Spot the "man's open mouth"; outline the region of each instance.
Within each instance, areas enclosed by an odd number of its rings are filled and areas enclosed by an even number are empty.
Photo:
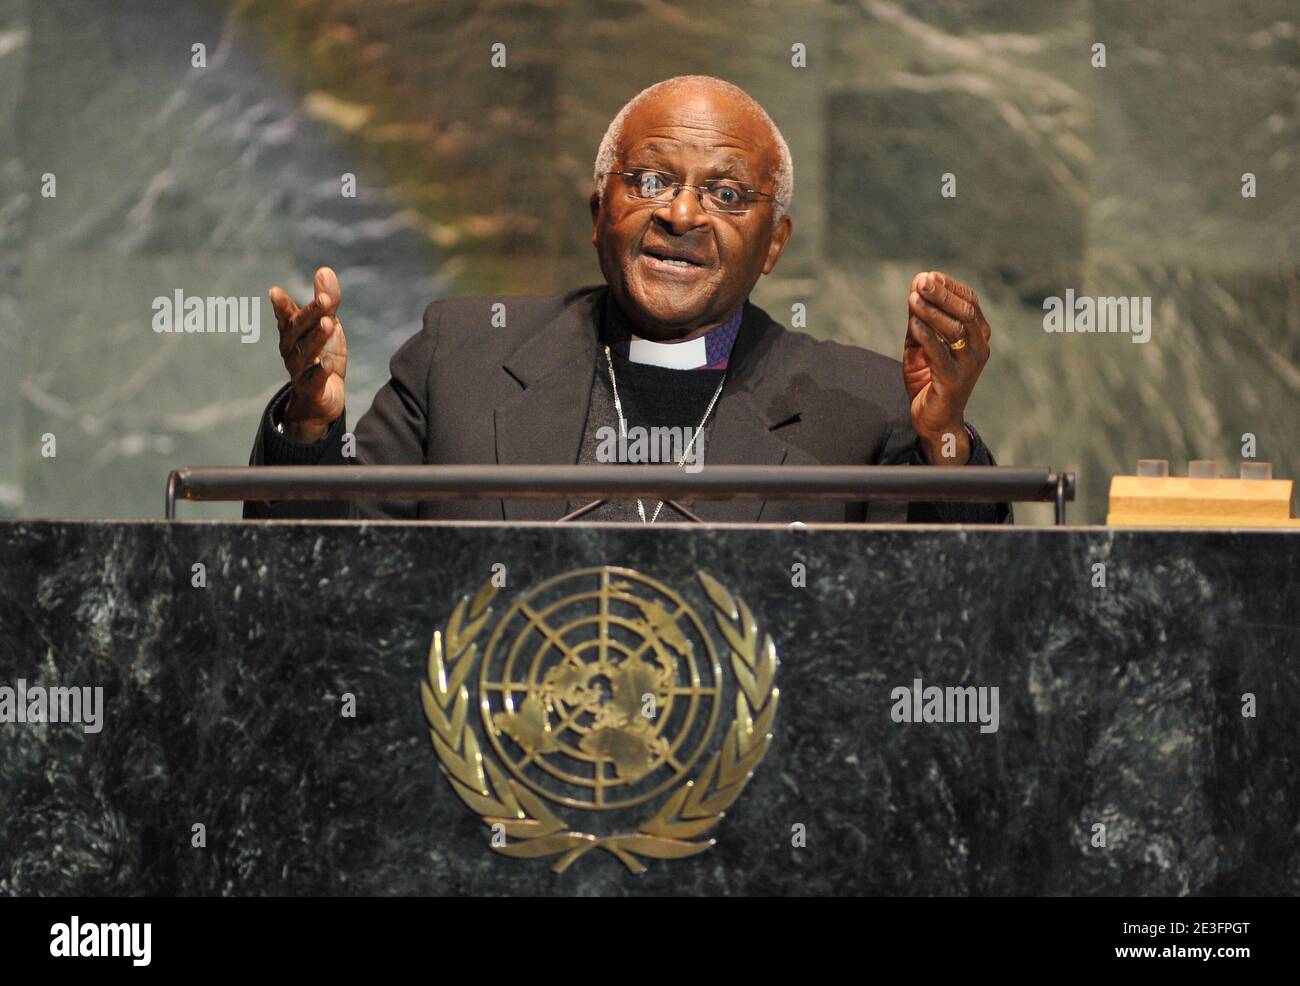
[[[705,262],[703,258],[679,252],[655,248],[643,249],[642,257],[652,269],[676,272],[689,272],[703,269],[711,265]]]

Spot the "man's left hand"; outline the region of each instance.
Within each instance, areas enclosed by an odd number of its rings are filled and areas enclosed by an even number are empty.
[[[976,382],[989,357],[991,328],[981,311],[975,290],[940,271],[918,273],[913,280],[908,301],[909,315],[903,359],[904,381],[911,403],[912,421],[924,455],[930,464],[957,465],[966,463],[972,452],[964,421],[964,410]]]

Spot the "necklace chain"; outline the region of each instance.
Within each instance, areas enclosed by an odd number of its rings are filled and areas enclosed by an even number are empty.
[[[677,464],[679,468],[684,465],[699,435],[702,431],[722,391],[728,371],[724,370],[723,375],[706,409],[698,427],[692,435]],[[627,427],[620,400],[610,348],[607,344],[604,349],[615,407],[618,416],[621,439],[626,443],[627,437]],[[654,524],[664,504],[663,500],[659,501],[652,516],[647,520],[642,500],[638,497],[636,502],[639,515],[643,523]]]

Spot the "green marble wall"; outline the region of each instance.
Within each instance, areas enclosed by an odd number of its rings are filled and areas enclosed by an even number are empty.
[[[281,379],[268,303],[256,346],[229,336],[163,336],[151,331],[152,298],[174,294],[263,296],[272,282],[303,291],[315,266],[329,262],[342,276],[354,415],[386,378],[387,359],[434,296],[468,292],[550,292],[597,280],[585,201],[596,144],[613,112],[642,86],[676,73],[705,72],[737,81],[768,107],[790,141],[796,165],[795,240],[753,299],[783,321],[803,302],[811,333],[900,352],[908,280],[917,269],[942,268],[978,286],[995,331],[994,355],[969,412],[1003,462],[1077,468],[1082,482],[1074,518],[1101,522],[1108,478],[1141,457],[1218,458],[1235,468],[1246,432],[1282,477],[1296,475],[1300,332],[1300,43],[1295,2],[923,2],[919,0],[700,4],[661,2],[408,3],[395,0],[120,0],[0,0],[0,512],[22,516],[147,516],[159,514],[169,467],[244,462],[260,408]],[[1065,292],[1152,297],[1152,341],[1135,346],[1127,335],[1049,335],[1042,330],[1042,299]],[[357,197],[340,196],[342,173],[357,175]],[[196,516],[235,516],[237,507],[206,505]],[[1047,508],[1024,508],[1019,521],[1048,522]],[[943,173],[956,175],[956,198],[940,195]],[[1256,197],[1241,196],[1243,173],[1256,175]],[[488,61],[495,43],[506,45],[505,69]],[[56,197],[41,195],[43,174],[56,175]],[[190,65],[196,43],[206,45],[206,67]],[[1094,44],[1106,45],[1106,67],[1092,66]],[[806,46],[806,67],[791,65],[794,44]],[[43,435],[55,435],[56,456],[42,455]]]

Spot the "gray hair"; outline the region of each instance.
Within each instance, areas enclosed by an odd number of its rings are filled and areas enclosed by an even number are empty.
[[[774,178],[774,224],[779,222],[792,201],[794,178],[793,163],[789,148],[779,128],[760,104],[742,89],[727,81],[710,76],[698,75],[683,75],[664,80],[644,89],[627,102],[611,121],[599,146],[593,173],[594,180],[599,189],[602,174],[613,170],[626,119],[634,108],[648,97],[690,86],[697,86],[717,95],[729,97],[752,110],[770,129],[778,154],[778,163]]]

